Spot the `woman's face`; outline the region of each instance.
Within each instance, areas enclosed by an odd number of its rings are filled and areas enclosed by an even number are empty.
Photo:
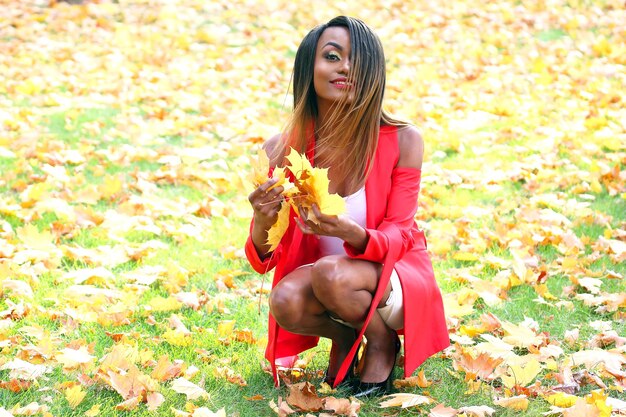
[[[318,105],[323,106],[324,104],[329,105],[340,100],[346,94],[348,94],[348,101],[353,100],[352,86],[348,83],[347,79],[350,68],[350,63],[349,59],[351,50],[350,35],[348,30],[343,27],[329,27],[323,32],[318,41],[314,66],[314,87],[317,95]]]

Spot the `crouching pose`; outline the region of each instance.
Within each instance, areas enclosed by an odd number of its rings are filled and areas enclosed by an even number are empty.
[[[291,119],[285,131],[268,140],[265,146],[272,167],[283,166],[290,146],[306,156],[314,166],[327,168],[331,191],[345,198],[347,213],[339,216],[325,215],[316,207],[291,212],[289,226],[277,248],[272,253],[267,242],[268,231],[276,220],[283,201],[283,186],[272,187],[276,180],[269,180],[248,195],[254,214],[245,250],[250,263],[259,274],[275,269],[270,301],[269,334],[266,355],[272,366],[277,385],[276,360],[299,353],[316,345],[319,337],[332,339],[332,345],[325,381],[334,386],[348,380],[355,396],[381,395],[389,392],[396,358],[401,345],[398,335],[403,335],[405,353],[404,374],[407,378],[425,359],[449,345],[441,295],[435,279],[424,236],[415,223],[423,153],[423,141],[415,127],[391,117],[382,110],[385,81],[385,61],[382,45],[372,30],[359,20],[341,16],[311,30],[303,40],[296,54],[293,77],[294,107]],[[357,376],[354,371],[357,348],[364,335],[368,344]],[[310,221],[313,213],[319,222]]]

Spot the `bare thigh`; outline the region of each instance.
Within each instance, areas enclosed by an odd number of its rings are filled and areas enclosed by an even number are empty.
[[[311,274],[312,266],[304,266],[295,270],[288,274],[272,289],[269,302],[270,312],[282,327],[292,331],[296,329],[299,323],[303,322],[307,316],[314,316],[322,314],[326,311],[324,307],[315,296],[312,289],[311,278]]]
[[[357,327],[365,317],[370,306],[373,294],[376,289],[382,268],[380,264],[367,261],[351,259],[345,256],[338,255],[323,257],[312,265],[300,267],[285,276],[274,288],[270,296],[270,311],[279,324],[288,330],[294,331],[299,328],[312,325],[311,316],[331,315],[353,324]],[[386,300],[392,287],[388,285],[382,299]],[[385,305],[383,300],[379,306]]]

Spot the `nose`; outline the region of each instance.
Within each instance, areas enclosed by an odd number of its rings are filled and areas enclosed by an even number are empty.
[[[340,70],[341,73],[347,75],[350,69],[350,62],[349,58],[347,58],[343,60],[342,59],[341,64],[342,64]]]

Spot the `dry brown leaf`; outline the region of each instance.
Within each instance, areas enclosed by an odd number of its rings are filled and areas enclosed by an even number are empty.
[[[599,409],[593,405],[588,403],[582,398],[578,398],[573,406],[569,408],[563,409],[563,417],[601,417],[601,413]]]
[[[418,375],[403,379],[394,380],[393,384],[395,388],[412,387],[416,386],[422,388],[426,388],[432,385],[433,382],[426,379],[425,375],[423,370],[420,370]]]
[[[469,406],[467,407],[463,407],[459,408],[459,413],[465,413],[469,417],[487,417],[492,415],[496,411],[490,407],[486,406]]]
[[[128,399],[120,403],[115,406],[115,409],[119,411],[130,411],[136,409],[138,406],[142,401],[142,397],[141,396],[137,396]]]
[[[223,408],[215,412],[212,411],[206,407],[202,407],[195,409],[191,415],[191,417],[226,417],[225,409]]]
[[[0,381],[0,388],[9,390],[14,393],[18,393],[25,390],[29,389],[33,383],[30,381],[24,381],[16,379],[12,379],[9,381]]]
[[[182,371],[183,363],[172,363],[166,355],[162,355],[159,359],[152,372],[150,376],[158,381],[163,382],[174,378],[180,375]]]
[[[459,353],[455,356],[453,364],[455,368],[466,372],[466,381],[478,378],[488,381],[494,379],[495,375],[494,374],[495,369],[503,362],[503,358],[493,357],[485,352],[478,354],[475,358],[472,354],[472,351],[459,347]]]
[[[12,408],[11,412],[16,416],[24,415],[29,416],[40,414],[45,414],[49,411],[49,407],[46,405],[41,405],[36,402],[31,402],[25,406],[21,407],[19,405]]]
[[[457,415],[458,414],[458,410],[450,407],[448,407],[443,404],[438,404],[438,405],[431,409],[429,413],[428,417],[453,417]]]
[[[287,402],[283,401],[282,397],[278,397],[278,405],[272,400],[270,400],[269,405],[272,410],[280,417],[283,417],[296,413],[296,411],[290,408]]]
[[[9,378],[13,379],[33,381],[38,379],[49,371],[48,366],[33,364],[16,358],[0,366],[0,370],[9,370]]]
[[[323,400],[318,396],[314,385],[313,385],[308,382],[294,384],[289,386],[289,394],[286,400],[289,405],[303,411],[312,411],[316,412],[323,409]]]
[[[381,399],[385,400],[379,403],[380,408],[396,407],[401,406],[399,407],[405,408],[414,407],[426,404],[429,404],[433,402],[432,398],[421,395],[408,393],[397,393],[386,396]]]
[[[170,388],[176,392],[181,394],[185,394],[189,400],[194,400],[202,398],[207,399],[209,398],[209,394],[205,390],[199,386],[191,382],[184,378],[181,377],[174,380]]]
[[[328,411],[332,411],[334,415],[345,415],[351,417],[357,417],[361,406],[359,402],[344,398],[336,398],[331,396],[323,398],[323,409]]]
[[[214,370],[214,375],[219,378],[223,378],[230,383],[241,386],[248,386],[245,380],[242,376],[238,374],[232,369],[228,367],[224,366],[225,367],[216,367]]]
[[[146,399],[147,407],[149,411],[156,411],[162,404],[165,400],[165,397],[161,394],[157,392],[152,392],[147,395]]]

